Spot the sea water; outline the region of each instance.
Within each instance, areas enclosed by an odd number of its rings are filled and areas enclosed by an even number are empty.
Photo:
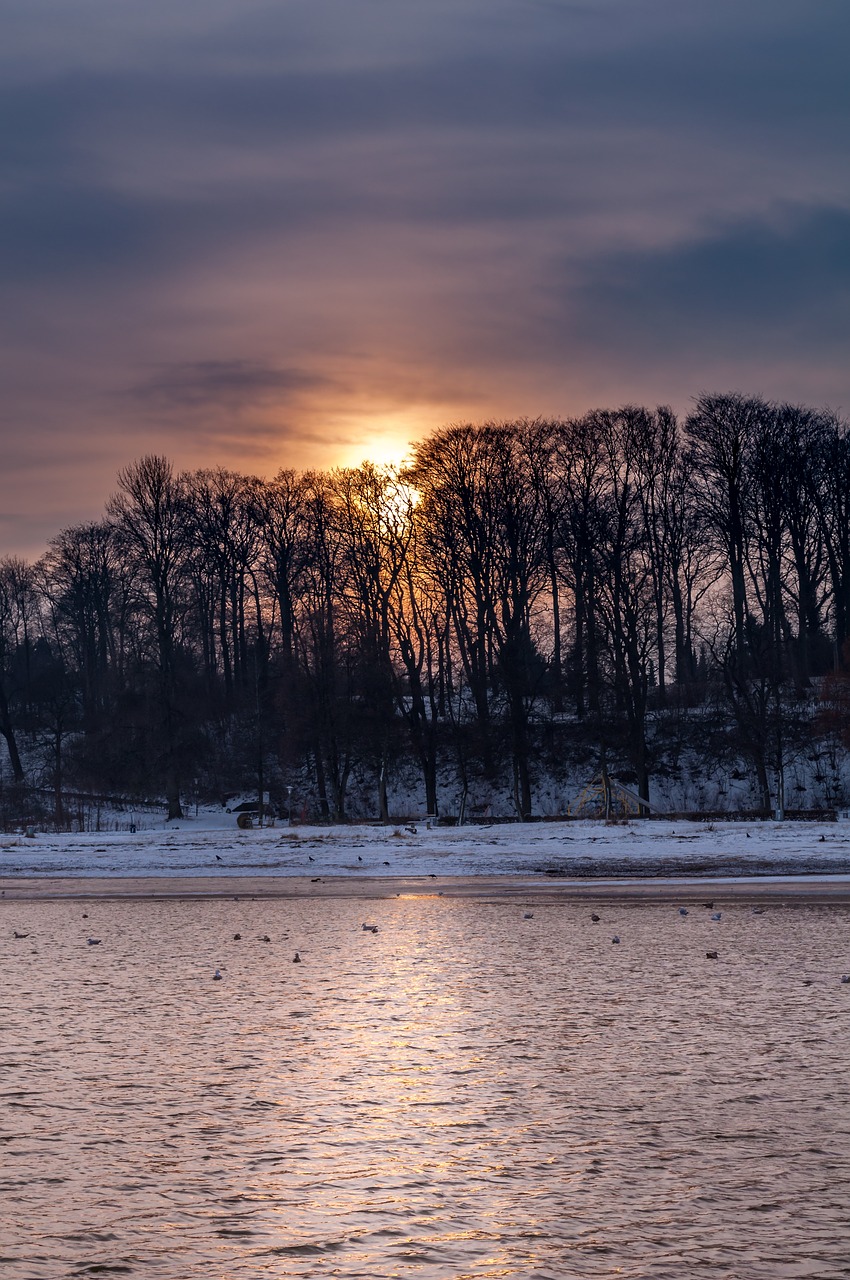
[[[110,1275],[171,1278],[302,1277],[568,1280],[572,1277],[768,1280],[850,1276],[850,982],[850,913],[842,906],[723,906],[720,921],[696,899],[683,916],[676,905],[601,905],[549,902],[463,900],[418,894],[386,900],[41,901],[0,903],[0,1274],[7,1280]]]

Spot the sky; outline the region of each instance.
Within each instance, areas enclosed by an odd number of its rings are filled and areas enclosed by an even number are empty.
[[[0,555],[36,556],[60,529],[100,516],[119,469],[145,453],[165,453],[180,468],[221,465],[250,473],[398,460],[414,440],[449,422],[579,414],[600,405],[670,403],[683,414],[700,391],[735,390],[850,412],[850,75],[850,4],[842,0],[213,0],[0,0],[0,433]]]

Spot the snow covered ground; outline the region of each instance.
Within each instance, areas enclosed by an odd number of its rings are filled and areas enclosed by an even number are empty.
[[[595,820],[455,827],[401,826],[286,826],[240,831],[232,814],[212,812],[134,832],[0,835],[0,881],[29,877],[145,877],[276,876],[298,877],[485,876],[564,876],[584,879],[801,875],[850,876],[850,823],[754,822],[703,823],[640,821],[611,825]]]

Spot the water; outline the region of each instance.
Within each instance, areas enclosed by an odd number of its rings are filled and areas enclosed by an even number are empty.
[[[674,906],[606,904],[596,926],[583,904],[412,897],[381,901],[275,900],[0,903],[0,1274],[7,1280],[126,1274],[149,1277],[385,1277],[569,1279],[575,1277],[827,1279],[850,1275],[850,1113],[847,1082],[850,1004],[850,915],[845,907],[725,908],[719,923],[697,902],[685,919]]]

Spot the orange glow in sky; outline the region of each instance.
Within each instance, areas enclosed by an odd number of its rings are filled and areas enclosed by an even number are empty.
[[[13,131],[0,159],[0,445],[0,554],[37,555],[61,528],[101,517],[119,469],[146,453],[166,454],[180,471],[219,465],[248,474],[402,461],[412,442],[449,423],[565,416],[630,403],[687,410],[702,391],[733,391],[848,411],[850,189],[846,134],[850,6],[755,0],[745,6],[603,0],[590,4],[479,0],[434,5],[316,0],[286,4],[149,0],[133,9],[104,0],[81,3],[12,6],[0,50],[0,71]]]

